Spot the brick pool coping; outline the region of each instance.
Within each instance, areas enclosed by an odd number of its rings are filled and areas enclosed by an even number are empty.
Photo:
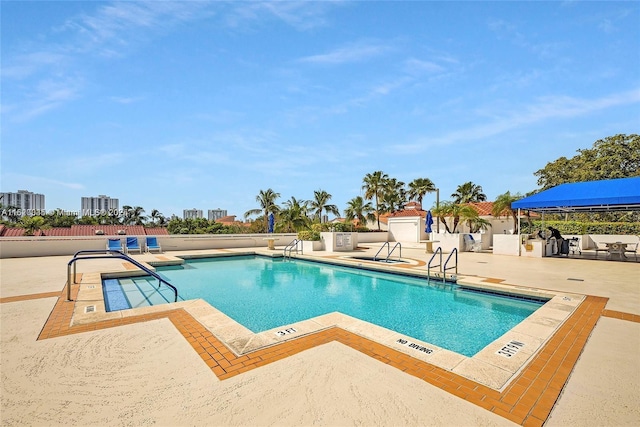
[[[504,390],[498,391],[338,327],[332,327],[302,336],[237,357],[230,349],[184,309],[180,308],[74,326],[70,326],[74,308],[74,301],[66,302],[66,286],[62,291],[0,298],[0,304],[44,298],[59,297],[37,340],[40,340],[166,318],[170,320],[217,377],[223,380],[329,342],[336,341],[405,372],[445,391],[521,425],[531,426],[542,425],[548,417],[600,316],[640,323],[639,315],[604,309],[608,298],[588,296],[517,376]],[[76,299],[80,285],[72,285],[72,299]]]

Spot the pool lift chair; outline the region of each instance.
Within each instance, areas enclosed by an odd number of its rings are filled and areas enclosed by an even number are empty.
[[[126,253],[130,253],[131,251],[135,251],[137,250],[141,255],[142,251],[142,247],[139,245],[138,238],[134,236],[130,236],[132,237],[127,237],[125,242],[126,248]]]

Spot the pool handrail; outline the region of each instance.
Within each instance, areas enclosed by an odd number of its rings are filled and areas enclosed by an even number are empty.
[[[390,246],[390,242],[386,241],[388,242],[385,242],[374,256],[372,260],[377,261],[379,253],[386,247],[387,247],[387,255],[384,262],[388,262],[389,259],[391,255],[395,250],[398,246],[400,254],[399,259],[401,259],[401,242],[396,242],[396,243],[392,249]]]
[[[435,257],[439,254],[439,259],[440,263],[432,267],[439,267],[439,271],[442,272],[442,264],[443,266],[442,260],[443,256],[442,247],[439,246],[434,252],[432,256],[427,264],[427,277],[429,281],[430,279],[430,270],[432,266],[431,264]]]
[[[71,296],[71,283],[75,284],[76,272],[76,261],[84,259],[108,259],[117,258],[126,260],[153,277],[159,280],[159,287],[163,282],[174,291],[174,302],[177,302],[178,298],[178,293],[177,288],[170,283],[155,272],[149,269],[137,261],[120,251],[104,249],[106,250],[82,250],[75,253],[73,258],[69,262],[67,268],[67,301],[72,301]],[[73,264],[73,278],[72,280],[71,269]],[[83,254],[93,254],[89,256],[79,256]]]
[[[455,275],[457,278],[458,270],[458,250],[457,248],[453,248],[452,252],[450,253],[445,262],[443,268],[443,284],[446,280],[446,270],[451,269],[455,268]],[[455,256],[455,265],[447,268],[447,265],[449,261],[454,254]]]
[[[298,244],[303,242],[302,241],[302,240],[295,238],[295,239],[288,244],[287,244],[283,250],[283,256],[286,260],[287,256],[287,249],[289,254],[288,257],[291,258],[291,253],[294,248],[295,248],[296,254],[298,253]],[[302,244],[301,247],[300,251],[303,255],[303,250],[304,246]]]

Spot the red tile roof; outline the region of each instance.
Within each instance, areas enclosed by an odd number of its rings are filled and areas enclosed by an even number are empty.
[[[17,237],[24,236],[25,230],[22,228],[6,228],[3,233],[3,237]]]
[[[167,235],[169,234],[166,227],[151,227],[149,228],[145,228],[146,235]]]
[[[108,236],[119,235],[117,230],[124,230],[126,235],[167,235],[169,234],[166,228],[162,227],[147,228],[140,226],[105,225],[74,225],[70,227],[58,227],[40,230],[34,233],[35,236],[54,236],[58,237],[85,236],[90,236],[103,235]],[[0,225],[0,237],[19,237],[25,235],[23,228],[15,227],[8,227],[4,225]],[[105,234],[96,234],[95,230],[102,230]]]
[[[394,212],[389,215],[391,217],[416,217],[414,216],[426,217],[426,211],[420,210],[413,208],[409,208],[411,209],[407,209],[399,211]]]

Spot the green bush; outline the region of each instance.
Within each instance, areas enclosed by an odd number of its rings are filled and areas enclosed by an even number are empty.
[[[309,230],[301,230],[303,231],[299,231],[297,236],[299,240],[314,241],[319,241],[321,240],[320,233],[319,231]]]
[[[521,234],[531,234],[538,230],[551,226],[559,230],[562,235],[579,235],[592,234],[615,235],[640,235],[640,222],[593,222],[571,221],[544,221],[544,225],[541,220],[532,220],[533,228],[525,221],[521,222]]]

